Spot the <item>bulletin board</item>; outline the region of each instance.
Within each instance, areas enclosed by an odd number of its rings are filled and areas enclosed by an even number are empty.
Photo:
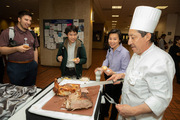
[[[50,19],[46,20],[43,20],[44,39],[44,47],[50,49],[56,49],[58,48],[60,43],[62,43],[65,38],[67,37],[65,33],[63,32],[65,32],[65,28],[68,26],[72,25],[72,24],[78,27],[78,39],[80,39],[83,43],[84,41],[84,19],[53,19],[49,20]]]

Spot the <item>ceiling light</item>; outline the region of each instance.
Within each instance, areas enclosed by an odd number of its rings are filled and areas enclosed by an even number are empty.
[[[122,6],[112,6],[112,9],[122,9]]]
[[[116,21],[111,21],[114,22],[118,22]]]
[[[9,19],[12,19],[12,17],[9,17]]]
[[[34,13],[30,13],[33,15],[34,15]]]
[[[113,24],[111,25],[115,25],[117,24]]]
[[[112,17],[119,17],[119,15],[112,15]]]
[[[169,6],[158,6],[155,8],[160,9],[165,9]]]
[[[11,6],[7,5],[5,6],[8,8]]]

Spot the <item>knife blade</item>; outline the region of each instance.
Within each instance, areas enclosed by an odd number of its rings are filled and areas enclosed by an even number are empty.
[[[79,87],[85,87],[96,86],[101,85],[112,84],[119,81],[123,82],[125,80],[122,78],[120,79],[118,79],[118,80],[114,82],[113,80],[108,81],[104,81],[96,82],[97,81],[93,82],[79,85],[81,86]]]

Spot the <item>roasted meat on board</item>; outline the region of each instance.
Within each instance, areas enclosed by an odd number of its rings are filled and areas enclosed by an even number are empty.
[[[93,106],[93,105],[92,101],[88,98],[86,94],[90,91],[87,90],[87,88],[83,88],[81,89],[79,84],[73,84],[67,83],[69,84],[59,85],[59,84],[57,80],[58,79],[55,79],[53,91],[54,91],[56,95],[61,96],[67,96],[67,98],[65,102],[64,101],[65,107],[68,110],[86,109],[87,109]]]
[[[78,84],[71,84],[59,85],[58,80],[57,82],[57,78],[56,80],[55,78],[54,85],[53,91],[54,91],[56,95],[62,96],[66,96],[70,95],[70,94],[75,92],[79,92],[80,95],[81,93],[80,85]]]
[[[66,108],[67,110],[71,110],[74,111],[72,110],[83,109],[87,109],[93,106],[93,104],[91,100],[87,97],[86,93],[82,93],[80,96],[78,93],[72,93],[72,94],[68,96],[67,100],[65,102]]]

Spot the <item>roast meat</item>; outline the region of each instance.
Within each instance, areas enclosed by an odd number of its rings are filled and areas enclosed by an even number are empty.
[[[63,96],[67,96],[71,94],[71,93],[78,92],[78,94],[82,94],[81,93],[80,85],[78,84],[73,84],[67,83],[69,84],[59,85],[59,84],[57,80],[58,79],[55,79],[54,84],[54,86],[53,91],[54,91],[56,95]]]
[[[77,92],[70,94],[65,102],[66,109],[68,110],[72,110],[73,112],[73,110],[82,109],[86,109],[92,107],[93,105],[92,100],[91,102],[90,98],[87,97],[86,93],[82,93],[80,94]]]

